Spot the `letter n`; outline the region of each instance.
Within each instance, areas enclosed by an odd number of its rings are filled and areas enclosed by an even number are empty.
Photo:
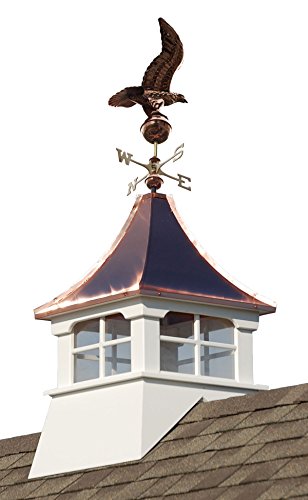
[[[128,191],[127,196],[131,194],[131,192],[136,190],[136,187],[138,183],[138,177],[133,180],[133,181],[128,184]]]

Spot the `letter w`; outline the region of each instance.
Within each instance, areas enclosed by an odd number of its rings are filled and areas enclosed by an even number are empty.
[[[120,163],[121,162],[124,160],[126,165],[130,165],[129,164],[133,155],[129,153],[127,153],[117,148],[116,149],[118,153],[118,158]]]

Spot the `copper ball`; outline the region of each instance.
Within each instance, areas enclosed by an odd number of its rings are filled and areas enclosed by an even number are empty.
[[[147,186],[150,190],[156,190],[160,189],[160,188],[163,183],[163,179],[156,174],[152,174],[154,175],[151,175],[145,179],[145,182]]]
[[[172,129],[171,125],[169,123],[165,117],[159,114],[155,115],[155,114],[149,118],[145,121],[141,127],[141,131],[144,137],[148,142],[152,144],[156,143],[161,144],[167,140]]]

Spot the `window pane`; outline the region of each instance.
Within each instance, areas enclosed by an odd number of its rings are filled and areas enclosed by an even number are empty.
[[[126,342],[124,343],[118,344],[111,346],[107,346],[105,349],[105,376],[115,375],[116,374],[130,372],[131,370],[131,342]]]
[[[234,352],[230,349],[217,348],[215,347],[201,346],[201,375],[208,375],[213,377],[234,378]]]
[[[160,331],[161,335],[183,338],[194,338],[194,332],[193,327],[194,317],[192,314],[169,312],[164,318],[160,320]]]
[[[124,338],[130,336],[130,321],[125,319],[121,314],[118,314],[106,317],[105,324],[105,341],[114,340]]]
[[[99,349],[92,349],[87,351],[81,352],[74,355],[74,382],[78,382],[86,380],[98,378],[99,376]]]
[[[82,347],[98,343],[99,341],[99,319],[94,320],[86,321],[76,324],[74,328],[74,347]]]
[[[218,318],[213,318],[201,316],[200,321],[200,336],[201,340],[208,341],[226,343],[233,344],[234,340],[234,326],[230,321]]]
[[[183,344],[164,341],[161,341],[160,346],[160,369],[164,371],[168,371],[180,373],[185,373],[194,374],[194,345],[190,344]]]

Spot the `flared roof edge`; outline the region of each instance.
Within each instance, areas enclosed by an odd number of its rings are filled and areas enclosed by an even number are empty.
[[[74,284],[68,289],[60,294],[50,301],[34,309],[34,314],[36,319],[42,319],[42,317],[48,320],[50,310],[51,316],[58,306],[60,309],[60,304],[68,300],[71,295],[77,291],[88,282],[99,270],[112,255],[117,247],[120,243],[128,229],[136,213],[143,196],[142,195],[138,195],[129,215],[117,236],[110,248],[84,276],[83,278]]]
[[[36,319],[48,319],[73,310],[84,309],[103,303],[111,302],[136,295],[151,295],[164,297],[184,299],[200,302],[225,305],[229,307],[233,307],[257,310],[261,315],[275,312],[276,308],[275,304],[255,293],[226,273],[202,247],[192,235],[177,210],[172,196],[168,196],[158,193],[149,193],[137,197],[130,213],[120,232],[109,250],[83,278],[57,297],[34,310]],[[115,289],[107,293],[99,293],[92,297],[88,296],[78,297],[77,293],[92,280],[112,256],[129,230],[142,200],[158,198],[166,200],[180,228],[196,251],[219,276],[232,287],[235,288],[246,296],[247,300],[244,301],[205,293],[195,293],[191,290],[178,290],[174,288],[161,287],[151,284],[143,283],[144,264],[138,279],[132,286],[126,286],[121,290]],[[151,225],[151,215],[148,223]],[[148,253],[148,241],[146,251]]]
[[[168,195],[167,198],[173,212],[179,224],[192,244],[197,250],[201,256],[203,258],[226,280],[241,291],[248,295],[255,301],[262,305],[266,306],[266,310],[270,308],[270,312],[275,312],[277,306],[276,302],[260,294],[255,292],[247,286],[239,281],[230,274],[216,262],[214,258],[207,252],[204,249],[188,228],[182,218],[177,209],[172,195]]]

